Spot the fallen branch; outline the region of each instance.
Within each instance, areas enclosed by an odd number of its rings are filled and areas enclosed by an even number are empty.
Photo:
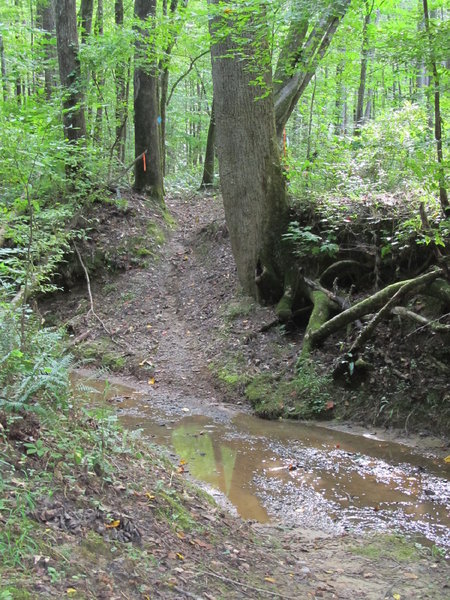
[[[73,242],[74,248],[78,257],[80,263],[84,271],[86,280],[88,293],[90,302],[90,308],[87,314],[86,313],[86,318],[88,318],[90,314],[96,318],[103,328],[108,335],[112,337],[112,334],[107,327],[101,318],[97,314],[95,311],[93,297],[91,289],[89,273],[82,259],[81,255],[75,242]]]
[[[399,290],[411,282],[411,289],[415,289],[433,281],[443,274],[443,270],[439,268],[413,279],[394,283],[377,292],[329,320],[317,329],[308,331],[303,342],[312,347],[318,345],[333,333],[350,323],[355,321],[363,316],[380,308]]]
[[[378,324],[383,318],[389,314],[392,309],[401,299],[405,294],[415,289],[418,289],[438,276],[436,270],[408,281],[402,285],[379,311],[370,321],[366,327],[362,330],[353,344],[350,351],[352,352],[357,349],[362,347],[365,342],[371,337]]]
[[[216,578],[234,585],[254,591],[266,594],[272,596],[282,598],[286,600],[297,600],[297,597],[292,597],[277,593],[277,592],[256,587],[246,584],[240,582],[224,576],[218,574],[211,570],[212,569],[207,569],[207,571],[200,571],[197,575],[210,575]]]
[[[421,324],[422,326],[414,330],[415,331],[407,335],[410,335],[428,327],[433,331],[439,333],[450,333],[450,325],[443,324],[438,321],[445,317],[450,315],[450,313],[443,315],[436,319],[430,320],[425,317],[407,309],[404,307],[394,307],[391,312],[396,315],[404,316],[412,320]]]
[[[106,186],[107,187],[109,187],[116,183],[126,175],[137,162],[141,159],[142,159],[143,155],[147,153],[148,149],[145,149],[142,153],[137,156],[117,177],[107,181]]]

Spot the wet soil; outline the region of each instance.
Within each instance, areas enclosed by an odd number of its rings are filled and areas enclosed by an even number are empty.
[[[123,258],[125,269],[121,274],[104,272],[91,281],[96,317],[89,310],[85,283],[41,304],[41,312],[47,321],[65,323],[71,333],[74,347],[82,357],[90,356],[98,366],[113,368],[128,376],[133,387],[145,387],[149,409],[164,411],[164,419],[179,418],[179,414],[206,415],[217,424],[230,422],[237,411],[250,412],[239,384],[230,386],[228,374],[244,367],[249,374],[293,372],[301,339],[301,331],[286,332],[275,326],[261,333],[261,326],[274,320],[272,309],[258,306],[240,294],[219,199],[212,195],[168,199],[167,205],[178,226],[170,231],[158,210],[132,195],[128,199],[132,224],[151,220],[167,230],[168,240],[156,258],[147,261]],[[203,505],[200,511],[210,523],[217,519],[223,533],[213,528],[222,545],[214,545],[213,558],[193,543],[209,567],[198,576],[199,562],[183,562],[178,577],[180,592],[173,588],[160,593],[158,597],[177,597],[232,598],[294,597],[355,598],[448,598],[450,594],[447,584],[448,567],[438,560],[426,558],[420,550],[403,553],[403,542],[392,536],[383,539],[354,537],[344,530],[329,532],[309,530],[306,521],[278,524],[247,524],[225,513],[212,512]],[[113,246],[123,239],[120,215],[103,218],[108,227],[108,245]],[[294,457],[279,453],[279,466],[288,469],[293,459],[297,465],[299,449]],[[166,548],[166,531],[146,532]],[[449,450],[441,439],[439,449],[441,459]],[[139,508],[133,503],[122,510],[131,515]],[[249,583],[246,573],[253,573],[259,585]],[[246,582],[243,587],[236,583],[240,573]],[[220,383],[221,367],[227,366],[222,378],[227,385]],[[177,559],[176,553],[169,569],[176,569]],[[144,514],[137,514],[136,520],[146,520]],[[130,592],[129,598],[146,597]],[[192,502],[188,510],[199,513]],[[267,590],[258,591],[261,581]],[[288,502],[298,502],[293,495]]]

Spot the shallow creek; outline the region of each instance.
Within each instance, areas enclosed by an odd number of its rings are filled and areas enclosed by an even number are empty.
[[[206,406],[166,406],[160,402],[153,403],[151,395],[123,385],[106,385],[104,380],[87,381],[74,375],[75,386],[81,382],[92,389],[92,398],[95,404],[106,399],[115,407],[123,425],[130,430],[141,430],[144,437],[167,448],[182,461],[184,471],[227,497],[243,518],[266,522],[272,520],[288,525],[302,526],[329,534],[337,534],[347,531],[358,533],[369,531],[399,531],[412,535],[419,543],[438,546],[450,557],[450,465],[445,463],[442,456],[433,456],[406,445],[380,439],[374,432],[358,435],[318,425],[284,421],[267,421],[217,405],[211,410]]]

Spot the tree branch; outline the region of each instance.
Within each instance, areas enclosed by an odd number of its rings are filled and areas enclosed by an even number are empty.
[[[187,71],[178,77],[178,78],[174,83],[171,88],[171,90],[168,96],[167,100],[166,105],[169,105],[172,96],[174,92],[174,91],[180,82],[192,71],[197,60],[208,54],[209,54],[210,50],[208,49],[209,50],[203,52],[194,58],[190,60],[190,65]]]

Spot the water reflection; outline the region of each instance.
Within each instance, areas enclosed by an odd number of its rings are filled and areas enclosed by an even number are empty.
[[[122,422],[128,429],[139,429],[156,443],[166,446],[186,462],[184,467],[192,476],[225,494],[243,518],[267,522],[272,516],[294,524],[331,531],[376,529],[383,531],[397,529],[421,535],[450,550],[450,499],[449,466],[424,457],[405,446],[368,437],[348,434],[316,426],[290,422],[269,422],[245,414],[221,423],[202,415],[185,416],[185,412],[175,416],[153,406],[148,399],[128,388],[115,386],[106,395],[118,397],[117,409]],[[97,381],[98,397],[104,397],[101,384]]]

